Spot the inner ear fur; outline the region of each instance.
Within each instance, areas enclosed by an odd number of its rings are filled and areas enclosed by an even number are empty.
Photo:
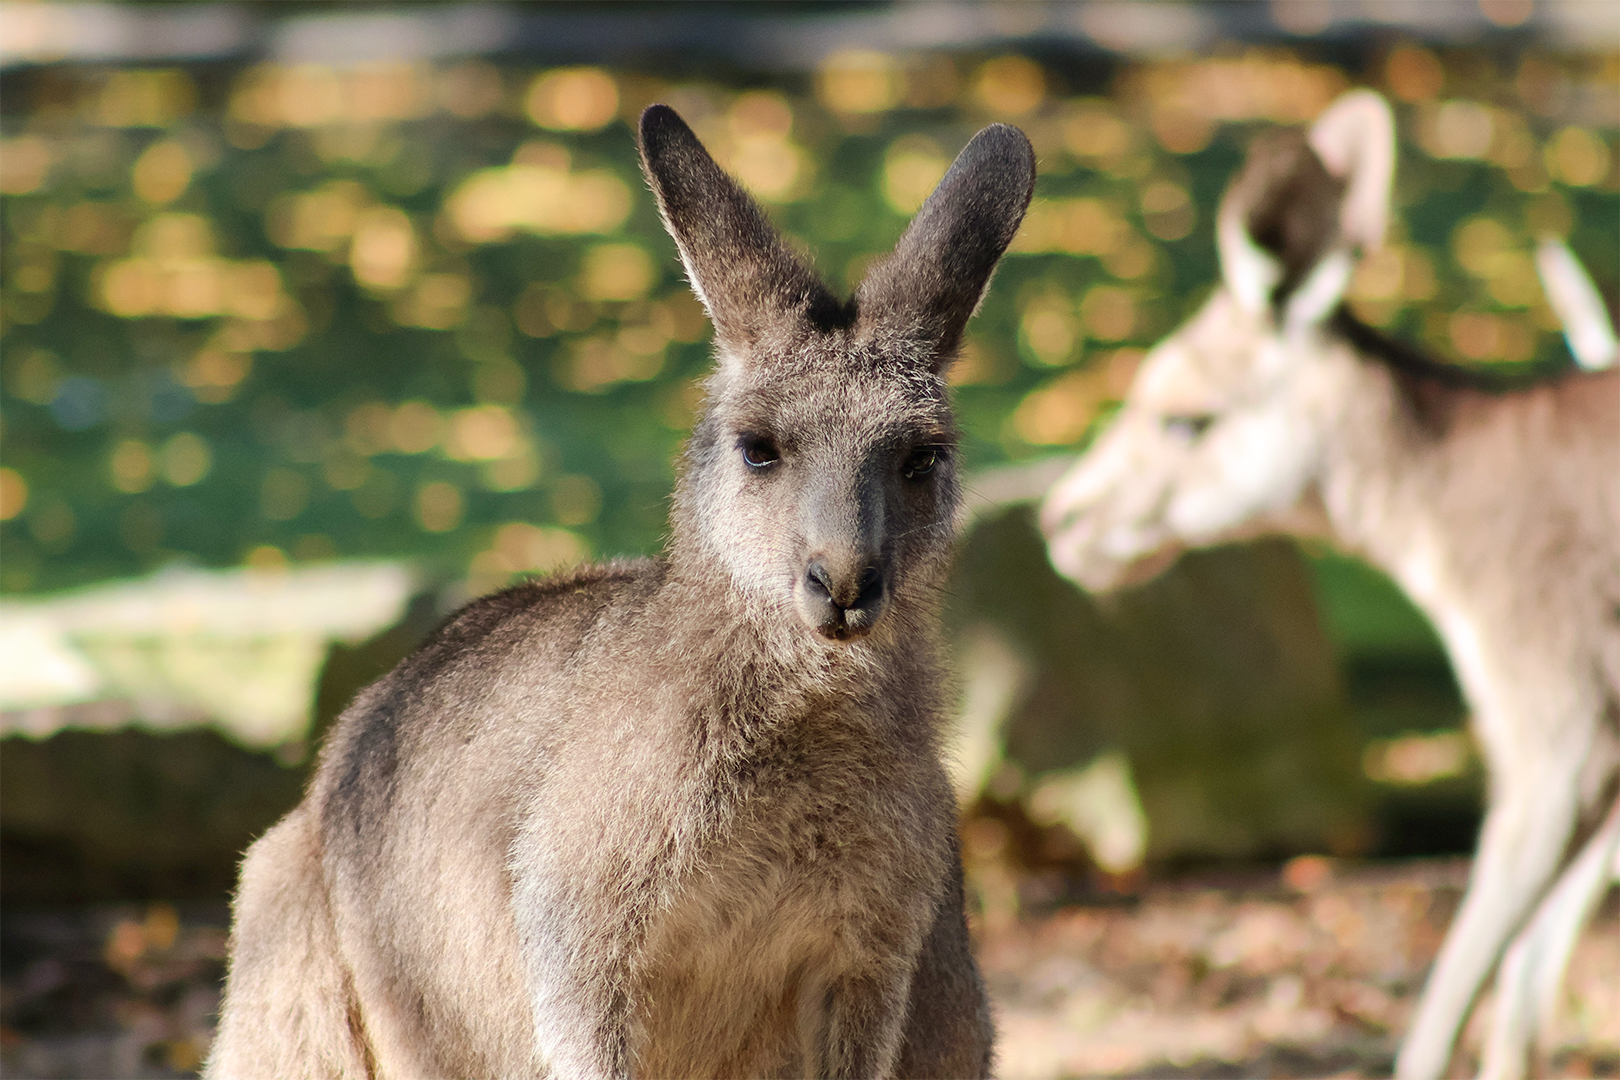
[[[1323,318],[1336,307],[1353,267],[1353,255],[1381,246],[1387,222],[1395,156],[1394,120],[1387,104],[1377,93],[1363,89],[1342,94],[1307,131],[1284,130],[1262,133],[1251,145],[1245,166],[1223,200],[1218,228],[1223,273],[1232,292],[1251,310],[1269,308],[1291,322]]]
[[[677,245],[692,288],[709,313],[721,350],[746,350],[773,326],[801,318],[821,327],[847,321],[847,311],[816,276],[788,251],[760,208],[715,162],[689,127],[669,106],[656,104],[643,111],[639,126],[641,161],[665,225]]]
[[[961,152],[900,239],[894,252],[869,272],[857,290],[858,333],[894,333],[929,346],[936,370],[950,363],[967,322],[981,301],[996,265],[1018,229],[1033,193],[1036,165],[1033,149],[1021,130],[996,123],[980,131]]]
[[[1277,263],[1277,275],[1269,299],[1274,305],[1285,299],[1340,240],[1339,215],[1346,184],[1330,174],[1301,131],[1281,130],[1260,134],[1252,144],[1246,165],[1226,196],[1222,216],[1234,215],[1250,240]]]

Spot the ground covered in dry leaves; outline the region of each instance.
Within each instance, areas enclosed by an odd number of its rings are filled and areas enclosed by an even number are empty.
[[[980,952],[998,1012],[1002,1077],[1281,1077],[1386,1075],[1419,986],[1459,898],[1467,867],[1461,860],[1347,867],[1306,858],[1277,869],[1188,875],[1103,901],[979,920]],[[191,1075],[207,1049],[223,966],[227,914],[223,907],[154,905],[7,912],[0,924],[0,1070],[8,1077],[154,1077]],[[1620,906],[1612,895],[1577,948],[1546,1074],[1563,1077],[1620,1076]],[[1483,1030],[1477,1017],[1456,1065],[1466,1069]]]

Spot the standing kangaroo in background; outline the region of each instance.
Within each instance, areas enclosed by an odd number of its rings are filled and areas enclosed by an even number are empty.
[[[1112,588],[1179,549],[1263,531],[1306,532],[1320,527],[1391,575],[1437,626],[1467,698],[1490,780],[1488,806],[1468,889],[1433,969],[1397,1061],[1398,1077],[1427,1080],[1441,1076],[1472,1001],[1511,940],[1497,980],[1499,1004],[1483,1067],[1492,1078],[1522,1074],[1534,1023],[1552,1009],[1575,937],[1620,865],[1620,372],[1569,373],[1517,389],[1426,357],[1358,322],[1340,303],[1358,254],[1382,242],[1395,154],[1393,118],[1382,99],[1367,90],[1342,96],[1308,131],[1263,135],[1223,201],[1217,225],[1223,283],[1197,315],[1149,354],[1112,425],[1049,494],[1041,516],[1055,566],[1091,590]]]
[[[467,605],[390,674],[360,694],[332,731],[305,801],[250,849],[242,870],[221,1028],[206,1072],[215,1077],[840,1077],[989,1075],[993,1030],[965,924],[954,798],[938,753],[947,704],[936,624],[959,490],[945,368],[1033,193],[1034,153],[1018,130],[987,127],[963,151],[897,245],[845,303],[789,254],[760,211],[668,107],[653,105],[640,118],[642,164],[687,272],[715,327],[718,364],[677,485],[668,558],[607,564],[516,587]]]

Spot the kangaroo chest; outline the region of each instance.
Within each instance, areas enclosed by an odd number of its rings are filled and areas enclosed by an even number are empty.
[[[882,768],[880,752],[863,763],[836,753],[814,754],[815,767],[799,767],[793,754],[759,763],[737,792],[735,805],[650,923],[639,972],[633,1043],[639,1075],[792,1075],[801,1072],[804,1033],[815,1026],[827,989],[842,977],[891,966],[899,956],[907,971],[924,935],[924,914],[933,911],[932,890],[944,877],[944,855],[923,828],[916,778]]]

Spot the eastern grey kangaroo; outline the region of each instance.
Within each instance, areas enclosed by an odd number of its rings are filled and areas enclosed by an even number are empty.
[[[1090,589],[1110,589],[1179,549],[1263,531],[1325,532],[1389,573],[1434,622],[1468,700],[1489,776],[1488,808],[1467,893],[1439,954],[1396,1064],[1400,1078],[1430,1080],[1444,1073],[1458,1030],[1499,957],[1498,1008],[1484,1063],[1488,1076],[1521,1074],[1534,1025],[1551,1010],[1577,933],[1620,865],[1620,372],[1562,374],[1517,388],[1432,358],[1357,321],[1340,303],[1357,257],[1383,240],[1395,151],[1393,118],[1381,97],[1357,90],[1338,100],[1307,133],[1274,132],[1261,137],[1222,203],[1217,228],[1223,282],[1200,312],[1148,355],[1112,425],[1047,496],[1042,519],[1056,567]]]
[[[589,567],[485,597],[460,610],[393,672],[360,694],[332,730],[305,801],[252,847],[243,865],[220,1032],[206,1072],[214,1077],[769,1077],[986,1076],[991,1065],[992,1023],[965,927],[954,796],[938,755],[946,703],[935,611],[952,544],[959,483],[945,368],[1033,193],[1034,153],[1017,129],[992,125],[970,141],[886,260],[843,302],[790,254],[753,201],[718,167],[675,111],[655,104],[640,119],[642,165],[691,282],[715,326],[717,368],[676,489],[667,557]]]

